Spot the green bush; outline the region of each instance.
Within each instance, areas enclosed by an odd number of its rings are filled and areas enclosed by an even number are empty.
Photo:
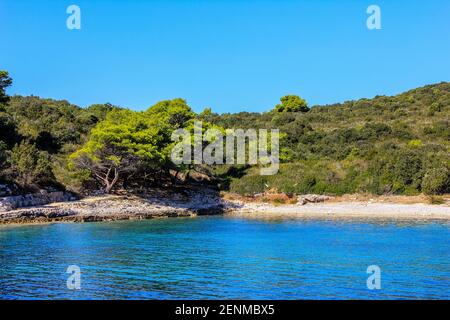
[[[52,171],[50,158],[47,152],[37,150],[36,145],[26,142],[22,142],[13,148],[10,154],[10,159],[12,174],[15,178],[16,182],[22,187],[27,189],[46,184],[51,183],[55,181]]]
[[[248,175],[238,179],[232,179],[230,186],[230,191],[234,193],[245,195],[252,195],[257,193],[261,193],[268,189],[267,179],[266,176],[254,175]]]
[[[422,189],[425,194],[442,194],[450,191],[450,171],[446,168],[432,168],[425,173],[422,183]]]

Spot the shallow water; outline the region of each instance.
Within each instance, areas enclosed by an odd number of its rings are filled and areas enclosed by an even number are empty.
[[[58,224],[0,227],[0,298],[5,299],[212,299],[310,299],[420,299],[425,298],[450,299],[450,225],[442,223],[406,224],[355,222],[297,221],[270,222],[224,217],[201,217],[141,221],[74,224]],[[68,276],[66,269],[70,264],[81,267],[81,290],[68,290],[66,283]],[[381,290],[368,290],[366,283],[368,276],[366,270],[369,265],[378,265],[381,269]]]

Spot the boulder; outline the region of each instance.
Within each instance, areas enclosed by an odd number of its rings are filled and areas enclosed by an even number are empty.
[[[303,205],[304,205],[308,203],[317,203],[324,202],[333,198],[333,197],[328,196],[324,195],[320,195],[309,194],[305,195],[302,195],[298,196],[297,201],[298,199],[298,204]]]
[[[41,190],[37,193],[17,196],[11,196],[0,198],[0,211],[8,211],[13,210],[18,208],[34,206],[39,206],[55,202],[63,202],[67,201],[76,200],[76,197],[70,194],[62,192],[63,191],[48,192],[45,190]]]

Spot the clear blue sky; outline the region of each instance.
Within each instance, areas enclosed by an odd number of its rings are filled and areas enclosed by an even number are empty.
[[[288,94],[299,94],[311,104],[325,104],[381,94],[395,94],[421,85],[450,80],[450,1],[446,0],[392,0],[388,1],[370,0],[249,1],[216,0],[200,1],[38,0],[0,0],[0,68],[9,71],[15,83],[8,93],[65,99],[81,106],[106,102],[141,110],[163,99],[183,97],[197,112],[208,106],[217,112],[265,111],[273,107],[281,96]],[[382,30],[369,31],[366,26],[366,8],[372,4],[380,5],[382,12]],[[82,15],[81,30],[67,30],[66,25],[66,8],[73,3],[80,6]]]

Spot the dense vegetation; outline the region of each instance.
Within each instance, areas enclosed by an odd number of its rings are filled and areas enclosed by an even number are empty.
[[[224,189],[243,194],[250,194],[268,191],[295,193],[320,193],[341,194],[354,192],[409,194],[421,193],[438,194],[450,192],[450,83],[442,83],[423,87],[392,97],[383,96],[331,105],[309,107],[301,97],[291,95],[283,97],[273,111],[261,113],[216,114],[207,109],[197,116],[183,99],[163,101],[142,112],[137,112],[102,103],[82,109],[67,102],[35,97],[7,96],[5,89],[13,83],[6,72],[0,72],[0,183],[15,186],[17,193],[46,187],[63,188],[78,192],[89,192],[102,189],[108,192],[122,188],[130,190],[169,183],[181,183],[187,172],[194,170],[207,174]],[[282,146],[282,163],[278,175],[260,176],[256,167],[236,166],[219,166],[215,168],[203,168],[192,166],[175,166],[168,158],[174,143],[170,139],[173,129],[184,128],[191,130],[195,119],[205,120],[206,127],[231,128],[278,128],[283,133]]]
[[[231,180],[230,189],[239,193],[252,193],[270,190],[292,193],[324,193],[339,194],[361,192],[380,194],[390,193],[403,194],[414,194],[422,192],[430,194],[450,192],[449,158],[450,136],[450,83],[441,83],[420,88],[393,97],[379,96],[372,99],[364,99],[326,106],[314,106],[307,112],[271,112],[262,114],[246,113],[215,115],[208,115],[208,120],[221,126],[248,128],[252,127],[269,128],[278,128],[287,135],[282,144],[285,163],[281,165],[279,174],[272,176],[259,176],[257,170],[251,169],[244,175]]]

